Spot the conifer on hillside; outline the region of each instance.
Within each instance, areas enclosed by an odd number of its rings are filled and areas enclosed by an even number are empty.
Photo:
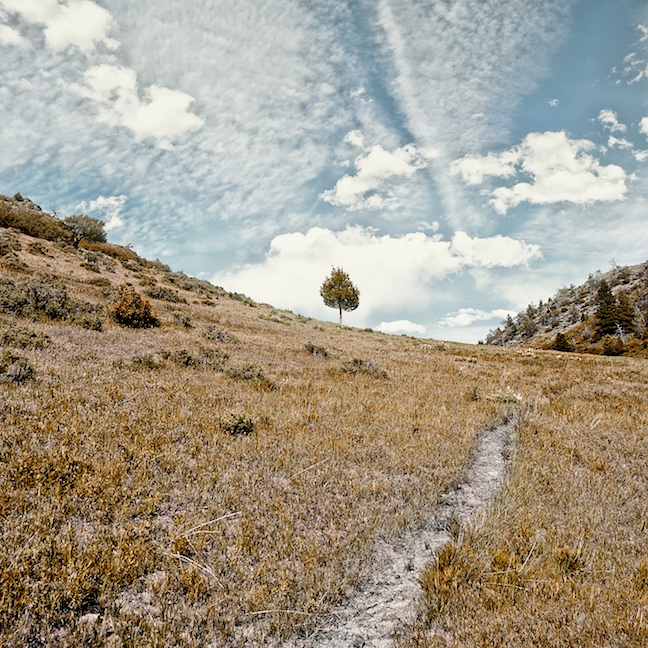
[[[600,339],[606,335],[616,333],[617,329],[617,305],[616,300],[606,280],[602,278],[595,298],[596,310],[596,332]]]

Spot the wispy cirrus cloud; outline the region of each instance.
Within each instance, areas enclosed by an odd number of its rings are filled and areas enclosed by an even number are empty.
[[[507,178],[522,176],[525,180],[510,187],[500,186],[488,192],[492,197],[489,202],[499,214],[506,214],[508,210],[525,202],[536,205],[563,203],[586,204],[624,200],[628,189],[627,183],[629,179],[624,169],[617,165],[604,165],[589,152],[596,148],[594,143],[586,139],[577,140],[569,138],[565,132],[547,132],[528,134],[520,145],[499,155],[467,156],[454,162],[451,168],[451,174],[461,175],[468,184],[479,184],[488,176]]]
[[[163,147],[169,148],[171,142],[189,132],[200,129],[205,120],[189,111],[194,98],[185,92],[153,84],[140,92],[136,70],[110,63],[89,66],[83,74],[85,84],[69,83],[68,87],[82,96],[95,102],[99,107],[99,121],[128,128],[138,140],[150,138],[155,139]],[[76,48],[90,59],[97,57],[97,49],[102,43],[109,51],[116,50],[120,45],[119,41],[108,35],[116,26],[109,11],[90,0],[68,0],[64,3],[57,0],[0,0],[0,7],[6,12],[18,14],[26,21],[43,27],[43,32],[47,46],[56,53],[61,53],[71,48]],[[0,25],[0,42],[21,45],[27,42],[16,30],[7,25]]]

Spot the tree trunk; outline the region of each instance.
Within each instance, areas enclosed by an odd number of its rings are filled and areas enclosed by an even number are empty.
[[[342,308],[340,305],[339,310],[339,317],[340,325],[342,322]]]

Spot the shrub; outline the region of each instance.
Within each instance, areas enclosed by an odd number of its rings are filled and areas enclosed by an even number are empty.
[[[219,420],[219,426],[221,430],[233,436],[250,436],[254,431],[254,423],[251,417],[245,414],[230,412]]]
[[[18,383],[22,383],[33,377],[35,372],[28,360],[9,351],[5,351],[0,358],[0,375],[3,381]]]
[[[230,342],[235,341],[228,332],[213,325],[207,325],[205,332],[205,336],[209,339],[214,341],[223,342]]]
[[[187,300],[178,294],[177,291],[161,286],[155,286],[150,288],[145,291],[146,295],[154,299],[163,300],[173,303],[187,303]]]
[[[381,369],[377,362],[370,360],[366,360],[355,358],[344,365],[342,369],[345,373],[355,374],[362,373],[375,378],[386,379],[388,378],[388,374],[385,370]]]
[[[172,314],[174,321],[180,326],[187,328],[193,328],[192,321],[191,317],[189,315],[182,313],[178,311],[174,311]]]
[[[85,240],[97,243],[106,243],[106,235],[104,230],[105,222],[85,215],[73,215],[64,219],[64,223],[69,227],[72,233],[74,243],[78,245],[81,240]]]
[[[317,356],[328,357],[328,352],[326,348],[321,346],[318,346],[309,341],[305,345],[305,347],[311,355]]]
[[[0,227],[12,227],[30,236],[54,241],[63,241],[71,243],[73,238],[69,229],[58,219],[37,209],[30,208],[29,204],[22,201],[16,201],[0,195]]]
[[[145,299],[129,284],[121,284],[118,289],[118,296],[117,300],[110,308],[110,314],[118,324],[132,328],[149,328],[159,326],[159,321],[152,309],[149,301]]]
[[[225,373],[232,378],[236,380],[249,381],[254,381],[266,388],[273,390],[277,387],[265,376],[263,371],[253,365],[246,365],[242,366],[234,366],[229,368]]]
[[[563,352],[571,352],[572,348],[564,333],[560,332],[556,334],[556,336],[553,347],[555,350]]]
[[[52,341],[48,335],[41,333],[37,333],[25,328],[17,327],[11,327],[5,330],[0,338],[0,345],[23,349],[27,348],[42,349],[51,345]]]

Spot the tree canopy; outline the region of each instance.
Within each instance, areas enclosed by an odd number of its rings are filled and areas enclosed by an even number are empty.
[[[320,293],[326,306],[339,309],[340,323],[342,320],[342,311],[351,311],[357,309],[359,305],[359,297],[360,293],[356,286],[352,283],[347,273],[340,267],[333,267],[331,273],[324,281],[320,289]]]

